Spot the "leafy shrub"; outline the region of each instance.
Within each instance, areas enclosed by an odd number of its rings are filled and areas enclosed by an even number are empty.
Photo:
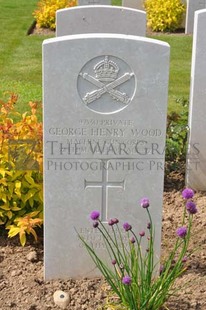
[[[75,0],[40,0],[37,5],[38,9],[34,11],[33,15],[35,19],[37,22],[37,26],[41,28],[49,28],[53,30],[56,28],[55,22],[56,12],[57,10],[70,7],[75,6],[77,1]]]
[[[145,0],[144,5],[146,10],[148,22],[148,27],[149,27],[154,31],[167,31],[171,32],[176,30],[176,29],[180,28],[183,18],[183,14],[185,11],[185,6],[186,5],[182,4],[181,0]]]
[[[26,240],[26,234],[32,234],[37,241],[37,236],[34,228],[43,224],[43,194],[42,155],[42,123],[38,122],[37,113],[38,103],[29,102],[31,113],[27,113],[21,114],[15,111],[15,105],[17,101],[17,96],[12,95],[7,102],[0,101],[0,189],[0,225],[4,225],[9,231],[7,236],[12,237],[19,234],[21,244],[25,246]],[[19,118],[14,124],[13,118]]]
[[[178,163],[183,162],[181,161],[186,161],[187,144],[188,124],[188,100],[187,100],[183,98],[180,98],[176,101],[182,104],[182,112],[178,114],[176,112],[172,112],[172,113],[168,115],[167,125],[166,146],[166,162],[170,165],[169,170],[173,170],[177,168],[178,168]]]

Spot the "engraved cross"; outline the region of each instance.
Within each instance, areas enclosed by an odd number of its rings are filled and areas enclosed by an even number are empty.
[[[108,168],[107,170],[108,165],[108,161],[103,161],[107,164],[104,167],[103,165],[102,174],[102,180],[100,181],[90,181],[84,180],[84,187],[85,189],[90,187],[91,188],[99,188],[99,186],[102,190],[101,197],[101,219],[104,223],[105,222],[108,220],[108,189],[111,188],[122,188],[124,191],[125,187],[125,180],[121,181],[117,182],[119,181],[114,182],[108,181]],[[106,166],[106,170],[105,168]]]

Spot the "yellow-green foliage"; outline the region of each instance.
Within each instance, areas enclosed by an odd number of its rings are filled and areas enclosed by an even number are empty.
[[[36,20],[37,24],[38,27],[43,28],[49,28],[53,30],[56,28],[55,19],[56,11],[60,9],[71,7],[76,5],[77,0],[40,0],[37,5],[38,9],[34,11],[33,15]]]
[[[145,0],[144,5],[146,10],[147,16],[147,21],[148,27],[152,29],[154,31],[167,31],[171,32],[174,31],[180,27],[182,22],[183,16],[184,11],[185,13],[185,8],[184,4],[182,4],[181,0]]]
[[[7,102],[0,101],[0,224],[9,230],[8,236],[13,237],[19,234],[21,244],[25,246],[26,240],[26,234],[32,234],[37,241],[37,236],[34,228],[43,224],[43,189],[42,182],[43,178],[42,171],[42,123],[38,122],[37,115],[38,103],[29,102],[31,113],[26,112],[22,115],[15,111],[15,106],[18,96],[12,95]],[[13,118],[20,119],[14,123]]]

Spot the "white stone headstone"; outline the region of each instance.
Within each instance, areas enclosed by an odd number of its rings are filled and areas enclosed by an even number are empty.
[[[56,18],[56,36],[59,36],[88,33],[114,33],[134,35],[145,36],[146,34],[146,13],[141,11],[136,10],[127,8],[112,6],[113,7],[105,6],[86,6],[84,7],[77,7],[59,10],[57,11]]]
[[[189,144],[187,164],[187,168],[186,181],[187,185],[197,190],[206,190],[206,10],[201,10],[196,12],[195,13],[194,31],[193,44],[192,61],[191,80],[190,103],[189,116],[189,125],[190,131],[188,140]]]
[[[45,242],[45,278],[92,277],[99,274],[77,236],[75,229],[92,245],[102,257],[106,256],[103,240],[88,218],[92,210],[100,210],[103,222],[113,218],[119,218],[121,224],[126,221],[130,223],[137,234],[146,228],[148,221],[145,210],[139,206],[140,198],[147,196],[151,201],[150,209],[155,227],[155,255],[159,258],[160,250],[162,205],[164,170],[164,152],[166,128],[169,60],[169,47],[167,43],[141,37],[113,34],[86,34],[82,35],[65,36],[47,40],[43,43],[44,109],[44,156]]]
[[[204,9],[206,8],[206,0],[187,0],[187,7],[186,18],[186,22],[185,33],[187,34],[191,34],[193,33],[194,21],[194,15],[195,11],[199,10]],[[204,28],[203,33],[205,30]]]
[[[87,5],[111,5],[111,0],[78,0],[78,5],[80,6],[84,5],[82,6]]]
[[[144,0],[122,0],[122,6],[127,7],[134,8],[132,9],[144,10]]]
[[[185,11],[183,14],[182,22],[180,26],[180,28],[181,28],[185,29],[186,23],[186,10]],[[187,7],[187,0],[181,0],[181,3],[184,4],[185,8],[186,9]]]

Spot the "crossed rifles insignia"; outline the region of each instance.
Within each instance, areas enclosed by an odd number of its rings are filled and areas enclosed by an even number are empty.
[[[99,88],[95,90],[86,94],[83,99],[86,105],[88,105],[98,99],[106,93],[110,95],[112,99],[119,101],[127,105],[132,99],[125,93],[120,92],[119,90],[114,90],[117,86],[121,85],[132,78],[134,75],[134,73],[126,73],[118,78],[119,68],[116,63],[110,60],[108,56],[105,56],[104,60],[101,61],[95,65],[94,69],[96,78],[92,76],[87,73],[80,73],[80,76],[92,84]]]

